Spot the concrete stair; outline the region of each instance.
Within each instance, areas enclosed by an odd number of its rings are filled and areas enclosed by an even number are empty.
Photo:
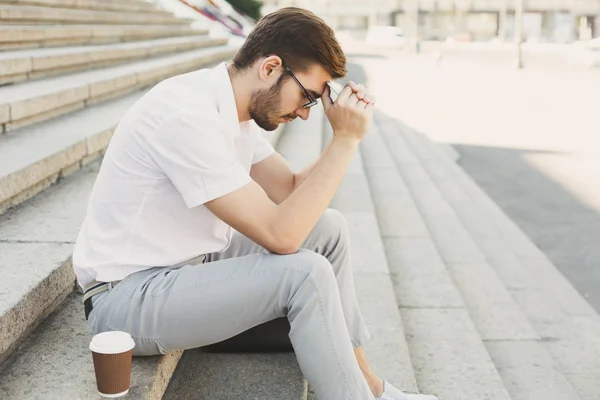
[[[139,24],[176,25],[189,25],[190,21],[178,19],[167,13],[147,12],[143,10],[136,10],[128,11],[124,10],[108,11],[99,9],[67,8],[23,5],[19,4],[13,5],[0,4],[0,18],[3,24],[107,24],[115,25],[124,24]]]
[[[390,264],[397,274],[398,300],[407,331],[418,383],[422,390],[439,394],[443,398],[538,399],[591,399],[598,395],[591,389],[600,383],[596,361],[580,352],[583,347],[598,355],[600,318],[539,250],[500,210],[447,155],[443,149],[391,117],[379,114],[376,119],[376,132],[362,143],[361,152],[367,161],[367,173],[376,202]],[[527,248],[529,259],[518,254]]]
[[[422,135],[397,124],[399,135],[437,187],[439,192],[455,212],[455,222],[460,223],[476,245],[487,264],[496,276],[494,285],[502,285],[538,337],[532,340],[517,337],[493,338],[482,337],[512,398],[534,398],[589,399],[593,387],[599,387],[600,381],[598,355],[600,336],[600,317],[529,239],[524,235],[459,167],[440,156],[440,149],[429,145]],[[587,348],[594,354],[595,362],[580,352],[580,348]]]
[[[0,25],[0,50],[23,49],[42,47],[53,47],[66,45],[112,43],[146,40],[150,39],[203,34],[199,31],[186,26],[166,25],[99,25],[87,24],[81,25]]]
[[[227,38],[211,38],[204,35],[158,39],[154,40],[115,44],[79,46],[66,49],[62,48],[51,48],[32,50],[19,50],[0,53],[0,69],[5,72],[0,84],[14,83],[19,81],[37,79],[53,75],[58,75],[80,70],[84,70],[128,62],[139,59],[144,59],[164,54],[189,51],[194,49],[227,44]]]
[[[142,12],[147,13],[163,14],[170,15],[166,11],[154,8],[154,4],[150,2],[131,0],[0,0],[0,4],[9,5],[40,6],[73,9],[112,11]]]
[[[104,101],[153,84],[175,73],[183,73],[219,60],[230,58],[237,48],[226,45],[199,49],[149,60],[144,60],[114,67],[70,74],[66,76],[54,77],[0,88],[0,123],[6,133],[17,128],[47,120],[99,102]]]

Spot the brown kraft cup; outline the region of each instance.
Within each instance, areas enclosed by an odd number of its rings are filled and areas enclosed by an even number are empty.
[[[115,398],[127,395],[130,385],[130,380],[133,348],[135,347],[135,343],[128,333],[120,331],[111,331],[98,334],[93,337],[89,347],[92,352],[95,373],[98,391],[102,397],[111,398]]]

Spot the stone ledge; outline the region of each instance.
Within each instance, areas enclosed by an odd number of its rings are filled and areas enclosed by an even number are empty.
[[[123,0],[119,1],[113,0],[104,0],[100,1],[90,0],[3,0],[6,2],[17,5],[38,6],[49,7],[70,8],[92,10],[119,11],[140,12],[162,14],[170,14],[165,11],[154,8],[154,4],[146,2],[140,2]]]
[[[91,24],[95,23],[108,24],[155,24],[178,25],[189,25],[188,21],[178,19],[171,15],[153,13],[113,11],[101,11],[37,6],[21,5],[0,5],[0,18],[5,23],[48,23],[52,22],[57,23],[78,23]]]
[[[206,30],[198,30],[185,26],[138,25],[130,26],[117,25],[113,26],[99,25],[46,25],[42,26],[24,25],[0,26],[0,50],[33,48],[33,47],[67,45],[112,43],[126,41],[135,41],[178,36],[198,35],[207,34]]]
[[[58,310],[47,318],[8,361],[1,374],[0,391],[9,398],[26,400],[42,397],[46,399],[84,398],[89,399],[98,397],[90,350],[88,346],[92,336],[83,314],[81,295],[72,292]],[[132,366],[131,385],[128,397],[137,399],[160,400],[165,391],[181,357],[182,352],[173,352],[163,356],[143,357],[135,357]]]
[[[60,110],[72,111],[70,105],[84,101],[88,104],[155,83],[164,78],[197,68],[215,61],[228,58],[234,54],[234,48],[229,46],[220,46],[196,50],[151,60],[146,60],[135,63],[102,70],[95,70],[18,85],[12,87],[0,88],[0,97],[5,99],[0,105],[0,110],[5,109],[7,103],[10,108],[9,120],[4,122],[5,130],[10,130],[44,120],[65,113]]]
[[[4,72],[2,82],[12,82],[11,77],[18,78],[25,74],[29,79],[80,70],[90,69],[96,66],[107,66],[114,64],[171,53],[227,44],[227,39],[212,39],[205,36],[189,36],[191,37],[160,39],[156,40],[105,45],[85,46],[70,48],[42,49],[29,51],[5,52],[0,54],[0,67]]]
[[[395,158],[399,174],[409,189],[421,216],[454,282],[459,289],[475,325],[483,340],[540,340],[538,335],[493,269],[488,263],[473,239],[451,206],[428,174],[426,168],[403,140],[403,133],[394,122],[380,115],[376,119],[380,127],[381,134]],[[445,161],[450,161],[446,156],[442,155]]]

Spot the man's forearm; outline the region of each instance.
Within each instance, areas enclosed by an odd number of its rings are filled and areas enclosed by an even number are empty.
[[[281,240],[288,244],[290,251],[295,251],[305,239],[316,224],[332,200],[345,174],[358,145],[358,140],[338,139],[334,138],[314,165],[311,171],[296,188],[289,197],[278,206],[278,214],[276,231]]]
[[[314,169],[319,160],[318,158],[316,161],[315,161],[310,165],[301,171],[295,174],[290,195],[308,178]]]

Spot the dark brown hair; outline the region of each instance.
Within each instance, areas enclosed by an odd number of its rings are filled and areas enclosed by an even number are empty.
[[[294,7],[286,7],[264,16],[257,24],[233,59],[234,68],[240,71],[249,68],[257,59],[271,55],[277,55],[284,61],[285,65],[293,71],[299,71],[306,72],[312,64],[319,64],[335,79],[346,75],[346,58],[331,28],[320,18],[310,11]]]

